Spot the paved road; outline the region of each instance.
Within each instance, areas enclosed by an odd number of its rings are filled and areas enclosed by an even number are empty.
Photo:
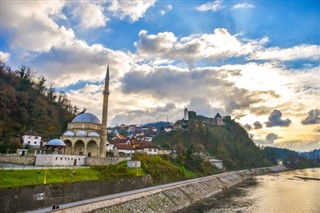
[[[59,210],[77,206],[91,203],[106,200],[124,196],[129,195],[131,195],[142,192],[145,192],[157,189],[169,187],[183,185],[188,183],[197,182],[212,178],[212,176],[208,176],[208,177],[199,178],[190,180],[183,181],[155,186],[139,189],[120,193],[109,195],[99,197],[80,201],[64,204],[59,205]],[[53,211],[51,206],[50,208],[45,208],[32,211],[27,211],[30,213],[43,213]],[[217,175],[213,175],[215,176],[219,176],[219,174]]]

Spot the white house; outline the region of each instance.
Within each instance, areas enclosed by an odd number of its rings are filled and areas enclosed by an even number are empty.
[[[40,148],[41,146],[42,137],[36,132],[32,130],[31,130],[27,132],[22,136],[23,141],[23,145],[24,147],[29,146],[32,148]]]
[[[126,155],[131,155],[135,153],[134,147],[131,145],[129,144],[119,143],[114,145],[114,149],[113,150],[114,156],[124,155],[128,156]]]
[[[141,145],[135,148],[136,153],[142,153],[150,155],[155,155],[159,154],[159,147],[153,144],[149,143],[144,143],[146,144],[141,144]]]

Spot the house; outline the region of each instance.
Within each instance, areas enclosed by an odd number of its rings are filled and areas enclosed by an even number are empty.
[[[23,141],[23,145],[24,147],[28,146],[32,148],[40,148],[42,145],[42,138],[40,134],[32,130],[28,131],[22,136]]]
[[[135,147],[135,152],[138,153],[142,153],[150,155],[155,155],[159,154],[159,147],[156,145],[149,143],[144,143],[142,144],[138,145],[140,146]]]
[[[160,148],[158,153],[160,154],[158,155],[168,155],[174,152],[172,151],[174,150],[169,149]]]
[[[129,144],[122,143],[118,143],[117,145],[116,143],[113,150],[114,156],[129,156],[135,153],[135,150],[133,146]]]
[[[173,130],[173,126],[171,125],[166,127],[165,126],[164,130],[166,133],[169,132]]]

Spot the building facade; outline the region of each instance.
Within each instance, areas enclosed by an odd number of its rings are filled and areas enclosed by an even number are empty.
[[[22,136],[23,143],[23,147],[25,147],[29,146],[31,148],[40,148],[42,144],[42,137],[36,132],[32,130],[31,130],[27,132]]]

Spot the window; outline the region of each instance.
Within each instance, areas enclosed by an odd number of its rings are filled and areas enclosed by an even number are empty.
[[[58,160],[58,157],[54,158],[57,160]]]
[[[61,161],[63,159],[61,156]]]
[[[149,149],[149,152],[152,152],[152,149]]]
[[[35,139],[38,139],[37,135],[36,137],[35,135]]]
[[[30,141],[28,141],[28,144],[30,144]]]
[[[37,144],[37,142],[34,142],[34,144]]]

